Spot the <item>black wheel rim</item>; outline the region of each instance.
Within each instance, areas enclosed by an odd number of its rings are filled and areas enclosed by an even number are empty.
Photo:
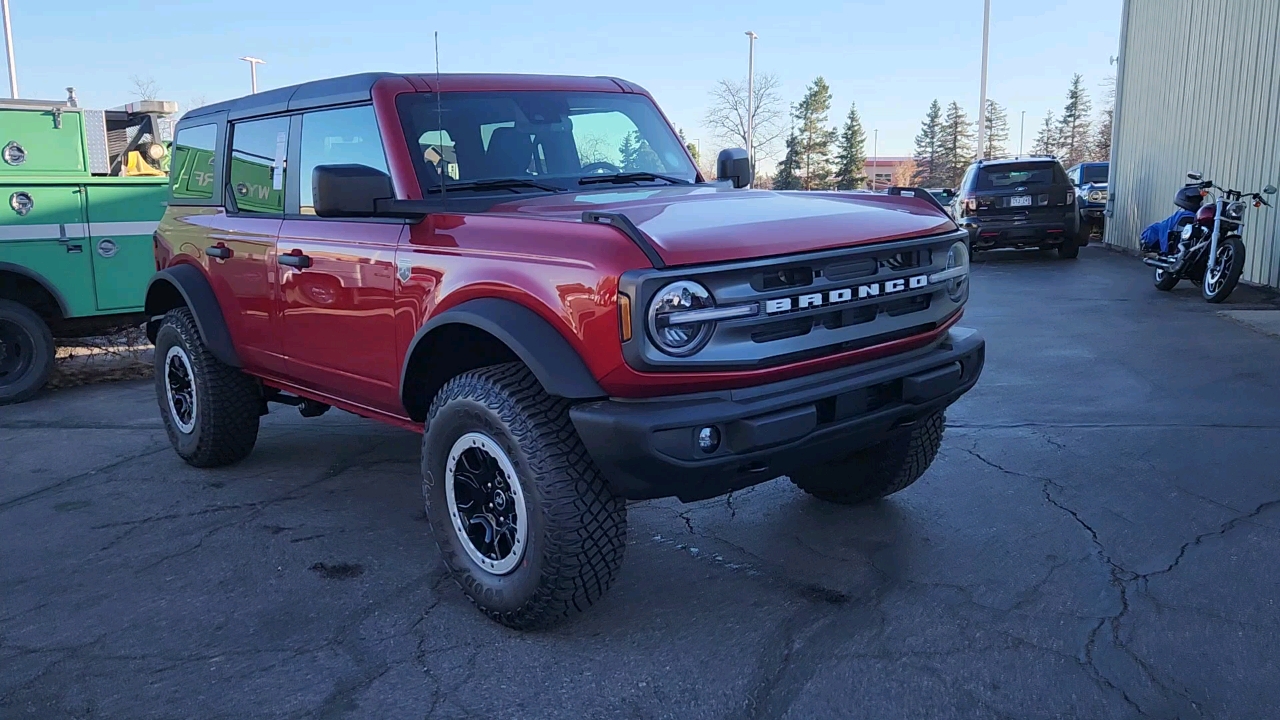
[[[469,557],[485,570],[496,575],[508,574],[518,566],[526,544],[528,521],[523,492],[510,460],[493,439],[480,433],[467,433],[455,443],[448,457],[445,476],[445,490],[454,530]]]
[[[172,418],[180,432],[189,433],[194,430],[197,401],[192,368],[185,352],[181,347],[174,346],[167,352],[164,365],[166,394]]]
[[[35,357],[35,339],[26,328],[12,321],[0,319],[0,388],[16,384],[26,375],[34,363]]]

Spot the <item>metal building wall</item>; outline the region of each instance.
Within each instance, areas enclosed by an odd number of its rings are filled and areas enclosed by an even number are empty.
[[[1173,213],[1172,198],[1190,170],[1200,171],[1220,185],[1253,192],[1270,183],[1280,186],[1280,0],[1126,0],[1123,19],[1110,185],[1113,211],[1104,238],[1110,244],[1136,249],[1142,228]],[[1243,280],[1280,287],[1280,212],[1265,208],[1248,210],[1244,238],[1248,254]]]

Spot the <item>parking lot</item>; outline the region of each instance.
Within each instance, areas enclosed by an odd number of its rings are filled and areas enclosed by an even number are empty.
[[[443,571],[420,509],[417,436],[337,412],[309,421],[282,407],[267,418],[254,455],[233,468],[203,472],[184,465],[168,446],[148,381],[125,382],[54,392],[0,414],[0,717],[738,718],[1265,717],[1280,706],[1280,419],[1280,342],[1222,318],[1187,285],[1172,296],[1156,293],[1138,261],[1091,247],[1075,263],[1036,253],[979,257],[965,323],[982,329],[989,342],[987,369],[977,388],[951,410],[942,455],[922,481],[886,502],[857,510],[824,505],[781,480],[692,506],[664,500],[631,505],[628,556],[614,590],[589,613],[550,632],[520,635],[476,614]]]

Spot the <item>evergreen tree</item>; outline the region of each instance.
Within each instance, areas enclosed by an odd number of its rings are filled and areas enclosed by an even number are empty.
[[[800,173],[800,139],[793,131],[786,141],[786,153],[782,162],[777,166],[772,185],[773,190],[798,190],[802,188]]]
[[[795,111],[795,119],[799,124],[797,136],[803,190],[824,189],[830,187],[832,147],[838,133],[828,127],[828,114],[831,102],[830,90],[824,79],[819,75],[810,85]]]
[[[696,144],[688,141],[682,128],[678,130],[678,135],[682,144],[684,144],[694,162],[695,166],[700,166],[700,154]]]
[[[631,131],[625,135],[618,149],[621,159],[621,167],[623,171],[635,171],[639,169],[637,162],[640,150],[641,150],[640,139],[638,131]]]
[[[836,188],[846,190],[859,188],[867,179],[863,173],[866,159],[865,150],[866,138],[855,103],[851,105],[845,124],[840,134],[834,179]]]
[[[941,185],[940,160],[940,141],[942,121],[942,107],[935,99],[930,106],[920,132],[915,139],[915,152],[913,158],[916,169],[911,182],[918,187],[936,187]]]
[[[1091,155],[1094,161],[1109,161],[1111,148],[1115,103],[1114,77],[1110,77],[1104,83],[1103,101],[1104,105],[1096,132]]]
[[[974,157],[973,138],[973,125],[961,107],[954,101],[948,106],[946,115],[940,128],[938,161],[936,169],[942,187],[954,187],[958,185],[961,178]]]
[[[989,158],[995,158],[1007,155],[1008,151],[1007,144],[1009,140],[1009,126],[1005,108],[992,100],[988,100],[985,121],[984,146],[981,150],[982,157]]]
[[[1032,154],[1045,155],[1053,155],[1057,153],[1058,149],[1058,143],[1057,130],[1054,121],[1054,115],[1052,111],[1048,111],[1043,124],[1040,129],[1034,145],[1032,149]]]
[[[1057,125],[1058,149],[1064,166],[1070,167],[1084,160],[1091,152],[1091,144],[1094,140],[1090,119],[1091,113],[1091,104],[1086,92],[1082,85],[1082,75],[1074,74],[1067,96],[1067,101]]]

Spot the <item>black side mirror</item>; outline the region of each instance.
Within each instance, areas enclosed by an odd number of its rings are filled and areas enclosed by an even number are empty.
[[[368,217],[377,213],[377,201],[396,197],[389,174],[368,166],[355,164],[335,164],[315,166],[312,177],[314,210],[318,217]]]
[[[746,150],[740,148],[724,149],[719,154],[717,160],[717,178],[721,180],[730,180],[734,188],[742,188],[750,186],[753,181],[750,159]]]
[[[1203,177],[1201,173],[1197,172],[1188,172],[1187,177],[1191,180],[1196,181],[1200,181]]]

